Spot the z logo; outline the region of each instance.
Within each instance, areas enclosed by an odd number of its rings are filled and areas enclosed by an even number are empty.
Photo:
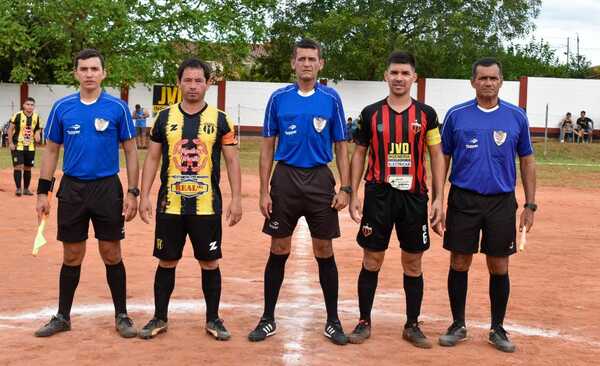
[[[170,127],[170,131],[176,131],[178,126],[177,124],[171,124]]]
[[[212,241],[214,242],[209,243],[209,251],[213,251],[217,250],[217,241]]]

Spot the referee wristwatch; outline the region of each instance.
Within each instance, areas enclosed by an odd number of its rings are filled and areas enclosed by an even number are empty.
[[[537,204],[533,203],[525,203],[524,208],[530,209],[533,213],[534,212],[537,210],[538,206]]]
[[[341,192],[344,192],[350,195],[353,191],[351,186],[341,186],[340,189]]]
[[[139,188],[135,187],[127,189],[127,193],[128,193],[132,194],[134,197],[138,197],[140,195],[140,191]]]

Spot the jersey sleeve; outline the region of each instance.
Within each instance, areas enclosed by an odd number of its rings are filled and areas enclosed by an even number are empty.
[[[437,114],[433,108],[427,108],[425,110],[427,121],[426,133],[425,140],[428,146],[436,145],[441,143],[441,138],[439,130],[439,122]]]
[[[357,125],[357,130],[354,139],[357,144],[364,146],[369,146],[371,141],[371,131],[370,127],[371,115],[372,113],[366,108],[361,111],[361,112],[358,118]]]
[[[15,124],[16,117],[18,114],[17,112],[15,115],[14,113],[10,119],[10,123],[12,124]]]
[[[442,127],[441,140],[442,146],[442,150],[445,155],[452,155],[455,149],[454,130],[454,115],[451,109],[446,115]]]
[[[126,141],[132,139],[136,136],[136,132],[134,124],[128,109],[124,102],[120,101],[119,102],[122,108],[122,113],[118,121],[119,139],[120,142]]]
[[[63,130],[63,126],[61,112],[59,108],[59,104],[55,103],[52,108],[50,112],[48,120],[44,129],[44,138],[58,144],[62,144],[64,139]]]
[[[231,119],[225,113],[221,113],[218,120],[219,126],[218,125],[219,132],[221,145],[227,146],[233,145],[237,145],[237,140],[235,134],[235,130],[234,125]]]
[[[279,125],[277,115],[277,107],[276,94],[274,93],[270,97],[266,107],[262,133],[263,137],[271,137],[279,135]]]
[[[333,90],[332,91],[334,102],[332,118],[332,137],[334,142],[346,141],[348,138],[348,134],[344,110],[343,105],[338,93]]]
[[[40,130],[41,128],[41,118],[38,114],[36,120],[36,121],[34,129],[34,133]]]
[[[151,129],[149,137],[151,141],[158,143],[162,143],[166,142],[165,129],[167,118],[168,120],[168,108],[159,112],[155,120]]]
[[[520,129],[519,138],[517,146],[517,152],[520,157],[531,155],[533,153],[533,149],[530,136],[529,125],[528,119],[523,112],[520,119]]]

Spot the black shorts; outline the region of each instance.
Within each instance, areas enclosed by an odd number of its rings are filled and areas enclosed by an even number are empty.
[[[330,206],[335,195],[335,180],[331,171],[326,165],[307,169],[293,167],[280,162],[275,167],[271,181],[271,189],[270,194],[272,201],[272,211],[270,219],[266,219],[263,226],[263,232],[274,237],[286,237],[292,235],[298,220],[301,216],[305,216],[312,237],[326,240],[336,238],[340,236],[338,212]]]
[[[181,259],[187,235],[189,235],[194,252],[194,256],[197,260],[208,261],[216,260],[222,257],[221,246],[222,230],[221,219],[221,215],[182,215],[158,213],[156,217],[154,248],[153,255],[158,258],[164,260],[177,260]]]
[[[13,167],[20,166],[18,165],[23,165],[26,167],[32,167],[34,166],[35,156],[35,150],[32,151],[14,150],[11,153],[13,163]]]
[[[428,195],[416,194],[411,192],[397,190],[388,184],[366,183],[365,188],[365,193],[363,209],[363,216],[357,237],[357,241],[360,246],[371,251],[385,251],[388,247],[392,231],[395,225],[397,237],[401,248],[407,252],[418,253],[425,251],[430,247],[428,224]]]
[[[95,236],[98,240],[109,241],[117,241],[124,238],[123,194],[123,190],[119,179],[117,175],[91,181],[84,181],[64,175],[62,179],[56,195],[58,199],[58,229],[57,240],[69,243],[85,241],[88,237],[89,222],[91,218],[94,229]]]
[[[446,230],[444,236],[444,249],[468,254],[477,253],[479,249],[480,237],[480,230],[482,234],[481,245],[481,252],[491,256],[508,256],[516,252],[516,216],[517,204],[514,192],[492,195],[484,195],[468,190],[462,189],[453,185],[450,190],[448,200],[448,206],[446,220]]]

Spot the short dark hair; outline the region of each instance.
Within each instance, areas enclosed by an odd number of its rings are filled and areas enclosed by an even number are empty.
[[[135,107],[136,109],[140,109],[141,107],[141,105],[140,104],[136,104]]]
[[[585,115],[586,111],[584,110],[583,110],[579,113],[584,113]]]
[[[98,50],[90,48],[87,48],[82,50],[75,56],[74,61],[74,68],[76,69],[78,65],[78,61],[80,60],[84,60],[96,57],[100,59],[100,62],[103,69],[104,69],[104,59],[102,55]]]
[[[180,81],[182,77],[184,70],[188,68],[198,69],[202,69],[204,73],[205,79],[208,81],[211,77],[211,68],[209,64],[197,58],[188,58],[181,63],[177,71],[177,79]]]
[[[487,67],[495,65],[497,65],[499,69],[500,75],[501,78],[503,75],[503,69],[501,64],[497,59],[490,57],[486,57],[480,59],[476,61],[472,64],[472,75],[471,80],[475,80],[477,73],[477,67],[480,66]]]
[[[317,50],[318,56],[319,58],[323,58],[321,56],[322,50],[321,46],[317,41],[307,38],[302,38],[294,44],[292,56],[295,60],[297,54],[297,50],[298,48],[309,49],[313,49]]]
[[[35,104],[36,102],[34,98],[32,97],[27,97],[25,101],[25,102],[30,101]]]
[[[571,112],[567,112],[566,115],[569,116],[571,115]]]
[[[389,56],[387,60],[387,65],[388,69],[391,64],[408,64],[412,66],[413,70],[417,69],[416,68],[416,63],[415,58],[411,53],[403,51],[393,51]]]

